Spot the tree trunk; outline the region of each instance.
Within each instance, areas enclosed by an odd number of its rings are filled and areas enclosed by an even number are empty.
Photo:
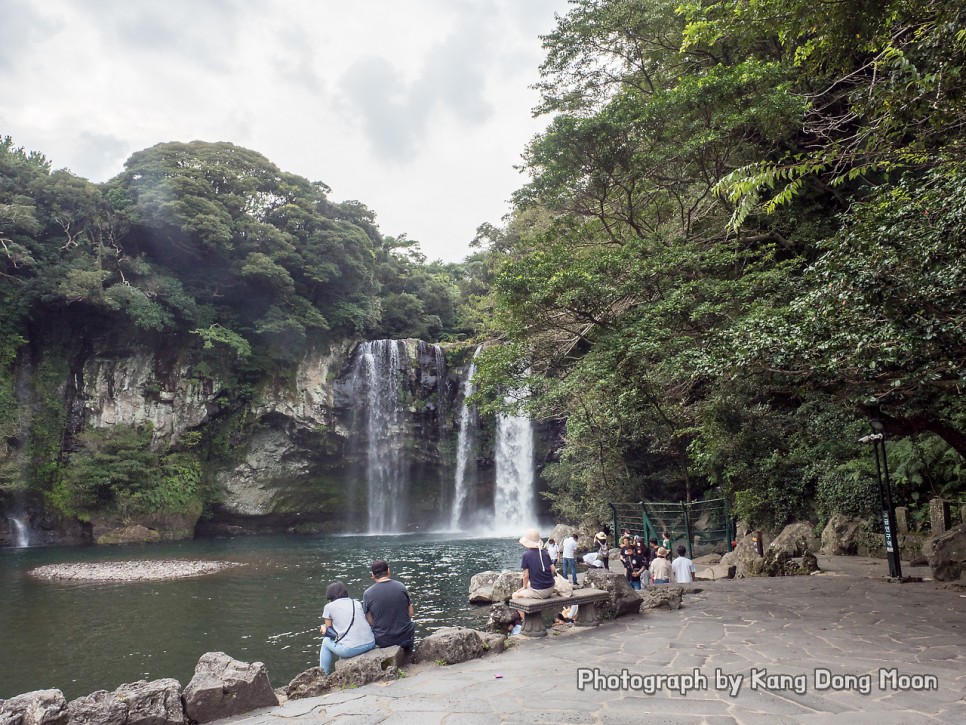
[[[873,409],[863,406],[860,410],[871,418],[877,418],[883,423],[884,431],[887,437],[898,438],[910,436],[925,432],[930,432],[940,437],[961,456],[966,460],[966,434],[945,421],[929,414],[918,414],[906,417],[894,417],[880,413],[877,416]]]

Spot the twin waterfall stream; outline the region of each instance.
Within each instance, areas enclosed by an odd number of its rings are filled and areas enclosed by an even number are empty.
[[[358,412],[354,432],[358,455],[366,461],[364,474],[368,512],[359,522],[369,534],[402,532],[407,521],[407,508],[413,488],[420,482],[412,480],[407,425],[413,413],[404,380],[409,363],[406,342],[401,340],[377,340],[361,343],[355,359],[353,375],[359,400],[364,401],[364,408]],[[476,480],[480,422],[476,410],[465,401],[475,392],[474,379],[478,347],[468,365],[457,399],[459,409],[453,417],[458,430],[451,483],[440,496],[440,502],[448,506],[448,511],[440,511],[435,527],[441,530],[460,531],[472,526],[491,533],[495,531],[514,533],[535,524],[534,484],[535,480],[533,428],[530,419],[524,416],[501,415],[496,419],[495,452],[496,480],[491,512],[482,520],[476,511],[468,510]],[[442,349],[437,345],[427,345],[436,392],[436,411],[442,437],[448,405],[446,395],[447,368]]]

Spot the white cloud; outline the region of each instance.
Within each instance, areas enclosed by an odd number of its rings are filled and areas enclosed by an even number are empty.
[[[131,152],[168,140],[230,141],[258,151],[284,169],[330,185],[333,200],[358,199],[373,210],[384,233],[417,238],[428,257],[455,261],[465,256],[478,223],[498,222],[507,209],[505,200],[523,181],[512,168],[528,140],[544,125],[529,116],[538,99],[530,88],[543,57],[538,36],[552,29],[554,12],[566,12],[567,0],[372,0],[353,4],[332,0],[169,0],[163,3],[125,0],[0,0],[0,134],[11,134],[17,144],[43,152],[54,164],[99,182],[115,175]]]

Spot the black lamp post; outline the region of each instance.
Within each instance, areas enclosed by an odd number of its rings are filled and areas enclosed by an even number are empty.
[[[889,565],[890,577],[898,580],[902,578],[897,528],[891,490],[885,444],[885,436],[884,427],[880,419],[872,419],[871,424],[873,433],[860,439],[860,443],[872,443],[875,457],[881,511],[887,557]]]

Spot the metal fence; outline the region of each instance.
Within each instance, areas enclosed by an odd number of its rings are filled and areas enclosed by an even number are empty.
[[[655,539],[660,542],[667,536],[670,542],[670,550],[675,553],[679,544],[686,547],[690,558],[711,553],[724,553],[731,550],[734,536],[734,528],[725,498],[700,501],[671,503],[667,502],[611,502],[614,532],[618,540],[623,531],[628,530],[633,535],[640,535],[646,540]]]

